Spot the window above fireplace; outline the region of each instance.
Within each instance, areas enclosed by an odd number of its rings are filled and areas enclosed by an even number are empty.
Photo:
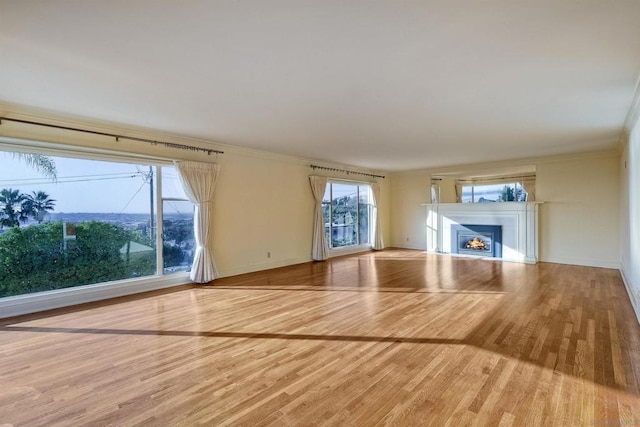
[[[528,194],[521,182],[510,182],[512,183],[488,184],[474,184],[461,186],[461,203],[480,203],[503,202],[522,202],[527,201]]]
[[[431,203],[484,203],[507,202],[530,202],[535,201],[536,167],[532,165],[509,168],[503,168],[498,170],[445,172],[432,175],[431,184]]]

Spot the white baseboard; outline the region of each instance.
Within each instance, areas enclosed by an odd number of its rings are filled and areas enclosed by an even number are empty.
[[[277,260],[264,263],[244,265],[238,267],[220,270],[219,278],[234,276],[249,273],[294,265],[313,261],[309,257],[301,257],[297,258],[292,258],[281,260]]]
[[[639,302],[634,293],[634,287],[633,287],[625,274],[623,266],[620,266],[619,270],[620,272],[627,292],[639,324],[640,324],[640,300]]]
[[[0,318],[6,318],[53,309],[91,302],[160,289],[191,283],[188,273],[176,273],[171,275],[161,276],[155,276],[143,278],[109,282],[92,285],[81,286],[37,293],[8,297],[0,299]]]
[[[414,245],[408,244],[404,242],[393,242],[391,246],[392,247],[402,249],[412,249],[425,251],[427,250],[425,246]]]
[[[593,267],[615,269],[620,269],[620,261],[610,261],[599,259],[576,258],[566,257],[547,257],[545,258],[540,258],[538,261],[543,262],[576,265]]]

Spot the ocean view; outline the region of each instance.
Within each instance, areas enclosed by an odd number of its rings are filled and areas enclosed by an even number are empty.
[[[143,223],[148,223],[150,216],[148,213],[116,213],[94,212],[52,212],[47,215],[43,222],[54,222],[58,221],[74,223],[93,221],[100,221],[124,226],[128,228],[132,225]],[[193,216],[191,212],[178,213],[172,212],[165,212],[164,215],[165,220],[192,220]],[[27,225],[37,224],[36,220],[30,219],[20,226],[29,226]]]

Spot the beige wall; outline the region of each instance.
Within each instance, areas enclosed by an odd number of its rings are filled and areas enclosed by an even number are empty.
[[[310,261],[314,202],[308,178],[312,174],[347,179],[359,179],[353,175],[349,177],[339,174],[324,174],[320,171],[312,171],[306,162],[254,154],[238,154],[230,153],[223,156],[214,209],[214,248],[220,273],[226,276]],[[383,236],[390,236],[389,207],[390,201],[388,179],[380,179],[381,193],[380,211],[383,222]],[[269,251],[272,258],[266,257]]]
[[[308,180],[309,170],[302,165],[286,161],[239,155],[231,153],[220,160],[221,170],[216,192],[213,219],[213,237],[216,260],[221,274],[225,276],[290,264],[310,261],[311,235],[314,203]],[[266,256],[269,251],[271,257]]]
[[[396,247],[419,249],[426,249],[426,238],[425,229],[426,225],[425,210],[423,204],[430,203],[431,198],[430,191],[431,174],[427,171],[415,172],[397,173],[391,174],[391,204],[392,208],[391,217],[391,244]]]
[[[540,259],[543,261],[614,268],[619,268],[620,257],[619,242],[619,207],[620,201],[619,178],[619,155],[615,152],[594,156],[585,156],[572,159],[553,160],[537,163],[536,194],[537,200],[545,202],[540,208]]]
[[[601,153],[593,153],[571,156],[561,156],[455,167],[459,170],[488,170],[517,165],[535,165],[537,170],[536,199],[545,203],[540,208],[540,261],[618,268],[620,260],[619,241],[619,156],[616,151]],[[392,243],[396,246],[426,249],[426,208],[420,204],[427,203],[430,197],[428,184],[432,173],[451,172],[446,169],[415,171],[394,174],[392,178],[392,204],[393,208],[392,229],[395,238]]]
[[[337,173],[314,172],[309,168],[310,160],[218,145],[226,153],[216,157],[201,153],[172,149],[124,140],[117,142],[112,138],[100,137],[79,133],[3,122],[0,128],[0,136],[40,140],[80,147],[88,147],[169,158],[219,162],[221,168],[215,196],[212,223],[212,239],[218,270],[222,276],[226,276],[310,261],[314,202],[308,178],[312,174],[344,179],[367,181],[367,177]],[[383,233],[387,247],[390,240],[390,179],[380,179],[381,199],[378,210],[382,216]],[[159,133],[144,132],[139,134],[126,129],[105,127],[98,130],[139,136],[163,141],[205,146],[205,142]],[[63,124],[87,128],[86,124],[59,122]],[[348,167],[352,171],[377,172]],[[337,167],[341,165],[326,165]]]

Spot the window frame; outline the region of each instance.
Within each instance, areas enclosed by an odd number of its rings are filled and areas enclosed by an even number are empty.
[[[189,272],[182,271],[163,273],[162,219],[162,204],[165,199],[162,196],[162,167],[175,167],[174,159],[75,145],[0,136],[0,152],[17,152],[39,154],[83,160],[90,160],[147,165],[155,168],[154,192],[155,196],[154,206],[156,210],[156,274],[138,277],[76,286],[52,290],[9,296],[0,298],[0,318],[8,317],[111,298],[175,286],[189,282]]]
[[[371,183],[369,182],[335,179],[328,179],[327,184],[329,191],[329,201],[325,202],[323,194],[322,205],[329,205],[329,235],[327,239],[327,245],[330,252],[337,253],[347,252],[355,250],[364,249],[373,247],[373,233],[374,231],[372,221],[374,207],[373,203],[369,203],[364,204],[360,203],[360,186],[367,186],[369,189],[369,200],[371,201],[372,194]],[[333,213],[333,184],[346,185],[353,185],[357,187],[356,200],[357,200],[356,209],[356,221],[354,222],[357,236],[358,243],[350,245],[339,246],[333,247],[332,231],[333,223],[332,219]],[[368,238],[369,242],[365,243],[360,243],[360,205],[368,206],[369,217],[368,226]],[[326,194],[327,189],[324,190]]]

